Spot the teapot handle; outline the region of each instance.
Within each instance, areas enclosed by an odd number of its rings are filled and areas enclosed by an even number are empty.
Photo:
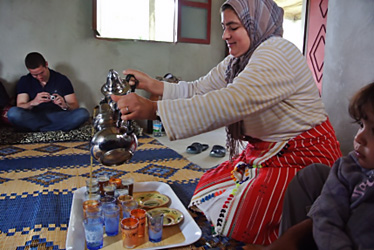
[[[132,79],[130,78],[134,78],[135,82],[135,83],[136,84],[132,85],[129,84],[131,89],[131,92],[135,92],[135,90],[137,86],[139,83],[139,82],[135,77],[133,74],[130,74],[126,75],[125,81],[129,83],[129,81]]]
[[[129,83],[131,90],[131,92],[135,92],[135,90],[139,82],[135,77],[133,74],[128,74],[125,79],[126,82],[128,82],[133,78],[135,79],[135,83],[134,85],[130,85]],[[133,131],[131,127],[132,120],[131,122],[131,120],[127,120],[127,132],[125,133],[129,134],[133,133]]]

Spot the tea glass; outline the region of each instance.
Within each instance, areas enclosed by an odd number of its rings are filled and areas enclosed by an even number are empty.
[[[151,214],[147,213],[148,223],[148,231],[149,241],[152,242],[157,243],[155,242],[160,242],[162,238],[163,228],[163,226],[164,214],[161,212]]]
[[[144,237],[145,233],[146,219],[146,210],[139,208],[138,208],[130,211],[131,218],[134,218],[139,220],[138,235],[138,237]]]
[[[121,225],[122,237],[123,247],[128,248],[132,248],[136,247],[138,240],[138,231],[139,223],[138,219],[132,218],[126,218],[121,220]]]
[[[85,237],[87,249],[91,250],[95,250],[100,249],[103,245],[103,233],[104,235],[103,222],[102,217],[98,215],[94,216],[92,216],[84,219],[83,222],[84,229],[85,233]]]
[[[133,196],[134,183],[134,179],[132,178],[124,178],[120,180],[122,181],[122,186],[128,189],[128,194],[132,196]]]
[[[120,217],[120,208],[119,206],[115,204],[108,203],[103,205],[104,222],[105,226],[105,231],[108,236],[114,236],[118,234],[119,225]]]
[[[132,196],[128,195],[122,195],[117,198],[118,201],[121,206],[122,210],[122,218],[126,218],[131,217],[130,212],[132,210],[137,208],[138,207],[138,203],[135,201],[134,201]]]

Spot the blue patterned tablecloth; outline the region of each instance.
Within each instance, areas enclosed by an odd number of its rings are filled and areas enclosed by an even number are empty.
[[[91,162],[89,151],[89,142],[63,142],[28,144],[6,145],[0,146],[0,249],[65,249],[65,245],[73,193],[77,189],[85,185],[85,181],[90,174]],[[192,195],[198,181],[204,170],[189,161],[174,151],[161,144],[152,137],[142,136],[139,140],[139,146],[131,162],[115,167],[106,167],[93,160],[92,169],[94,175],[105,172],[111,176],[120,177],[131,176],[137,181],[161,181],[169,184],[186,207]],[[203,232],[203,237],[190,248],[195,249],[208,249],[213,248],[240,249],[243,244],[222,237],[216,238],[211,236],[210,225],[201,214],[192,214]]]

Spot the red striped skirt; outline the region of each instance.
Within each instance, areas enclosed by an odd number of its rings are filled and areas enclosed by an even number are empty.
[[[286,142],[273,143],[269,142],[261,142],[249,144],[241,154],[231,162],[227,161],[217,167],[206,172],[199,181],[189,206],[193,209],[204,213],[208,220],[211,221],[217,234],[230,237],[245,243],[267,245],[277,239],[279,225],[281,217],[284,194],[289,182],[299,170],[313,163],[321,163],[331,166],[341,155],[340,148],[329,120],[314,128]],[[233,178],[233,169],[236,169],[235,173],[241,173],[237,179]]]

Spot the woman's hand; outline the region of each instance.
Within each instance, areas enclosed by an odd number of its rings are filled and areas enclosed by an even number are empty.
[[[144,119],[149,120],[155,120],[157,117],[156,113],[157,107],[157,102],[151,101],[150,100],[140,96],[135,93],[129,93],[129,94],[122,96],[111,95],[112,100],[116,102],[117,106],[121,113],[121,119],[124,120],[136,120],[136,119],[140,120]]]
[[[135,77],[139,82],[137,88],[146,90],[152,94],[162,96],[163,94],[164,86],[163,82],[159,81],[140,71],[135,70],[131,69],[123,70],[123,74],[126,75],[131,74],[135,76]],[[134,86],[135,82],[134,81],[130,80],[129,84]]]

